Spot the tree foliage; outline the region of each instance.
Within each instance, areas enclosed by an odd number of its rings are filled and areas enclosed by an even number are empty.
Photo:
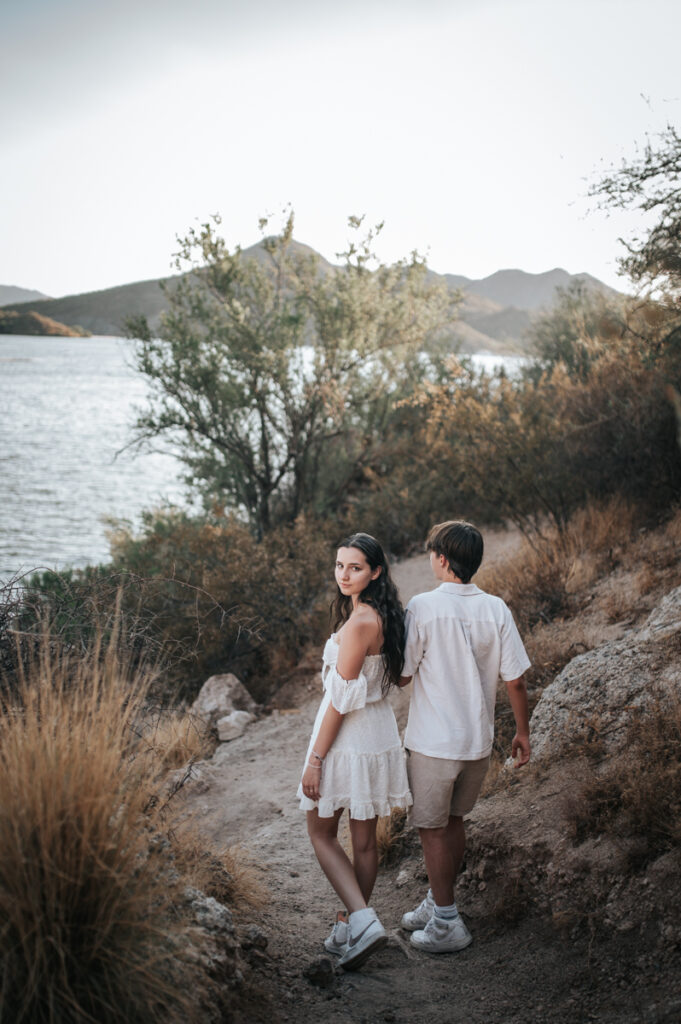
[[[189,469],[189,479],[209,504],[223,505],[245,516],[260,537],[278,523],[292,522],[300,513],[324,514],[341,500],[350,481],[368,461],[383,434],[392,407],[423,374],[423,363],[416,356],[453,318],[456,304],[447,288],[429,278],[425,263],[417,254],[388,267],[378,261],[371,250],[378,228],[361,237],[361,218],[349,222],[358,239],[351,244],[337,269],[294,243],[292,215],[280,235],[266,238],[258,255],[229,250],[211,222],[181,240],[176,266],[188,272],[166,288],[168,307],[157,338],[143,319],[132,322],[129,329],[138,339],[137,366],[151,383],[150,405],[137,422],[137,442],[171,438]]]
[[[558,288],[556,298],[551,308],[541,313],[534,321],[529,332],[531,347],[536,357],[537,369],[542,372],[562,363],[570,375],[585,380],[593,363],[605,352],[614,340],[622,337],[626,329],[624,321],[625,312],[624,303],[615,296],[607,296],[602,292],[590,287],[582,280],[576,279],[566,288]]]
[[[638,158],[622,162],[622,166],[606,175],[592,187],[590,194],[599,198],[601,206],[607,208],[632,208],[655,216],[656,220],[646,232],[625,243],[626,255],[620,259],[620,265],[633,281],[652,290],[657,290],[678,302],[681,297],[681,134],[671,125],[659,136],[656,146],[649,140]]]

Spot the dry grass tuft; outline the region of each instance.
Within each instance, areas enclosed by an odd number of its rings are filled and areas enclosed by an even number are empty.
[[[525,677],[535,703],[541,695],[543,688],[549,684],[571,659],[588,650],[590,645],[580,632],[575,635],[573,627],[567,628],[562,624],[549,624],[539,623],[525,639],[525,646],[532,665]]]
[[[411,843],[410,835],[407,825],[407,812],[402,809],[394,808],[389,816],[379,818],[376,832],[379,865],[388,866],[397,863]]]
[[[165,769],[179,768],[196,761],[210,757],[214,750],[216,744],[210,730],[200,718],[186,711],[180,710],[161,710],[146,717],[145,722],[141,729],[141,737],[153,752],[159,765]]]
[[[0,1019],[10,1022],[95,1022],[99,1023],[187,1020],[190,1010],[178,978],[187,931],[180,917],[168,913],[173,891],[163,864],[150,854],[149,830],[145,829],[153,769],[147,747],[134,741],[134,730],[150,680],[141,670],[131,677],[111,649],[104,656],[98,647],[76,660],[45,643],[21,682],[16,702],[3,701],[0,720],[0,952],[2,967]]]
[[[263,870],[250,852],[238,844],[216,851],[207,848],[205,838],[191,828],[170,834],[175,863],[189,884],[226,905],[238,914],[244,915],[264,905],[269,896],[263,880]]]
[[[667,591],[681,584],[681,510],[678,510],[662,527],[653,532],[644,534],[628,553],[627,561],[634,567],[638,567],[637,584],[640,594],[645,595],[659,591]]]
[[[648,608],[642,607],[641,593],[637,586],[638,577],[631,583],[614,590],[601,600],[601,606],[608,623],[633,624],[641,614],[646,612]]]
[[[563,532],[547,528],[542,534],[524,542],[520,550],[505,561],[480,570],[476,580],[483,589],[501,596],[511,608],[522,633],[527,633],[540,623],[549,623],[557,617],[572,613],[579,607],[579,593],[587,588],[603,572],[611,571],[618,563],[635,530],[635,525],[641,514],[634,504],[618,497],[602,503],[591,503],[576,512]]]
[[[563,813],[576,843],[589,836],[603,834],[622,839],[641,838],[645,845],[639,859],[642,865],[664,851],[681,845],[681,697],[670,698],[657,695],[653,705],[636,713],[629,729],[629,742],[624,753],[604,764],[586,766],[583,781],[566,800]]]

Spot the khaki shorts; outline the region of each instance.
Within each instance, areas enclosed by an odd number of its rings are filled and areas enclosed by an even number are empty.
[[[490,756],[474,761],[453,760],[431,757],[417,752],[409,751],[407,765],[410,786],[414,802],[409,814],[409,823],[419,828],[439,828],[447,826],[449,816],[462,816],[470,812],[474,807],[489,765]]]

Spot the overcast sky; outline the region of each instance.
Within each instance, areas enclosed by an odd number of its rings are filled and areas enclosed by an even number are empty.
[[[387,222],[378,251],[388,261],[419,248],[435,270],[481,277],[510,266],[538,273],[560,265],[572,273],[586,271],[619,288],[627,285],[616,276],[617,238],[637,227],[635,215],[590,213],[587,184],[669,123],[681,123],[681,76],[678,63],[681,5],[674,0],[355,0],[109,0],[5,0],[0,17],[3,54],[0,66],[0,283],[33,288],[58,296],[167,274],[177,233],[219,211],[228,243],[249,245],[258,239],[258,217],[294,206],[297,236],[331,259],[344,246],[348,214]]]

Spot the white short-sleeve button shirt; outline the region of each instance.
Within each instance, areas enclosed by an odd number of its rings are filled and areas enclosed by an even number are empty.
[[[494,733],[494,711],[498,679],[510,680],[520,677],[531,664],[509,609],[501,598],[487,594],[475,585],[444,582],[437,589],[412,597],[407,606],[404,676],[413,676],[413,689],[404,743],[406,748],[433,757],[461,760],[477,760],[491,753]]]

